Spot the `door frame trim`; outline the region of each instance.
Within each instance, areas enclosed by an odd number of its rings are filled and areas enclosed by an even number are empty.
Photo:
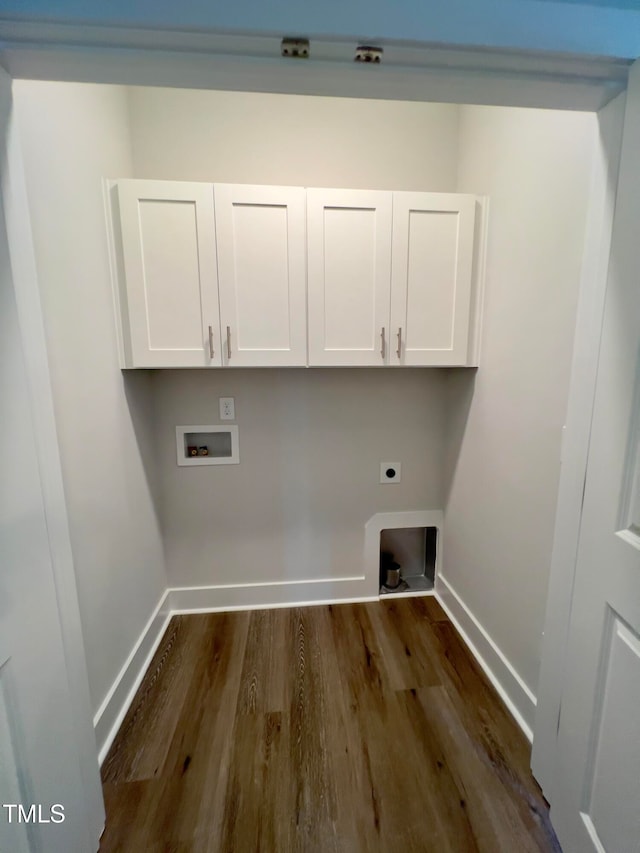
[[[494,105],[596,111],[626,88],[630,60],[543,52],[402,42],[384,39],[384,63],[374,67],[353,62],[356,41],[313,36],[311,58],[300,61],[280,58],[280,35],[228,33],[160,28],[123,27],[0,18],[0,62],[14,78],[210,89],[237,91]]]
[[[26,370],[29,384],[28,391],[33,418],[37,458],[47,530],[73,723],[79,754],[80,771],[87,805],[83,818],[92,841],[98,840],[104,825],[104,809],[91,715],[91,704],[71,542],[59,449],[35,251],[32,234],[26,182],[19,137],[12,110],[11,78],[0,68],[0,198],[4,210],[11,268]]]
[[[554,797],[556,744],[581,522],[583,494],[586,474],[607,281],[621,150],[625,100],[623,96],[605,108],[600,125],[601,129],[594,153],[573,351],[567,410],[561,449],[561,465],[540,669],[537,692],[538,705],[534,723],[532,770],[550,803]]]

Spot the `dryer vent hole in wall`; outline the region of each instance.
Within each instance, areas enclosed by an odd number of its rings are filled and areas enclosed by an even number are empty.
[[[437,545],[437,527],[419,527],[417,528],[398,528],[382,530],[380,536],[380,595],[402,592],[425,592],[433,590],[434,586]]]

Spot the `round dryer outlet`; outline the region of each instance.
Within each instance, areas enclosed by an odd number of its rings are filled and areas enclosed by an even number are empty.
[[[393,483],[399,483],[401,480],[401,462],[380,462],[380,484]]]

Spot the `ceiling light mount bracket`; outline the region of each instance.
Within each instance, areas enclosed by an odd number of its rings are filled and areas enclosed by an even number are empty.
[[[362,63],[380,64],[382,59],[383,48],[378,46],[364,45],[359,45],[355,51],[354,61]]]
[[[287,37],[283,37],[281,43],[281,56],[286,58],[305,59],[309,58],[310,50],[310,44],[309,40],[305,38]]]

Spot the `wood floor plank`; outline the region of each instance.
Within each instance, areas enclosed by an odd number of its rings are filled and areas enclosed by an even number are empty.
[[[294,678],[289,713],[291,770],[289,774],[290,786],[290,803],[294,820],[293,849],[327,851],[335,849],[333,823],[335,817],[336,803],[327,747],[326,706],[329,699],[329,691],[320,662],[321,651],[316,628],[317,613],[311,608],[296,608],[290,611],[290,646],[294,653],[293,666]]]
[[[247,614],[216,614],[212,616],[188,617],[202,622],[202,630],[198,632],[198,639],[191,647],[191,678],[182,695],[176,692],[175,697],[183,707],[173,734],[165,748],[166,758],[156,778],[159,784],[146,790],[139,809],[149,821],[149,827],[136,843],[134,832],[129,850],[145,849],[143,845],[178,843],[189,841],[196,835],[203,798],[215,799],[216,787],[228,744],[227,722],[235,716],[240,670],[248,622]],[[211,827],[211,809],[205,805],[207,834]]]
[[[344,791],[366,791],[365,783],[369,780],[358,754],[361,749],[361,733],[355,723],[356,719],[346,691],[342,687],[342,673],[341,658],[335,645],[334,634],[336,609],[332,607],[318,609],[317,615],[317,639],[321,653],[320,657],[324,675],[324,682],[328,687],[323,723],[327,734],[326,747],[330,756],[330,767],[335,796],[334,826],[337,850],[378,850],[378,835],[375,824],[375,804],[367,797],[354,798],[345,796]]]
[[[394,690],[402,690],[427,686],[435,686],[441,683],[441,673],[426,649],[428,642],[428,617],[426,612],[421,612],[414,603],[415,599],[410,599],[387,600],[369,605],[371,617],[374,621],[386,664],[389,682]]]
[[[407,600],[407,607],[417,620],[426,619],[431,622],[448,622],[449,618],[435,597],[436,596],[422,596],[418,597],[412,597]]]
[[[513,784],[513,778],[497,773],[495,766],[484,750],[484,745],[477,742],[466,727],[457,707],[445,689],[439,688],[431,691],[418,691],[414,707],[420,709],[415,717],[417,731],[429,730],[438,740],[447,757],[448,764],[459,786],[466,791],[466,807],[474,823],[474,834],[481,843],[480,850],[504,850],[517,839],[518,849],[532,853],[541,849],[556,850],[554,835],[548,831],[548,822],[538,820],[540,816],[522,792],[521,786]]]
[[[219,833],[231,744],[229,736],[232,723],[236,716],[242,665],[249,627],[249,613],[231,614],[214,614],[198,658],[197,674],[189,688],[185,701],[185,711],[174,734],[163,770],[163,775],[167,783],[158,807],[158,836],[179,841],[207,838],[212,830]]]
[[[356,763],[369,818],[369,830],[374,832],[378,849],[389,849],[416,850],[453,851],[433,801],[423,795],[424,767],[415,763],[415,745],[407,737],[406,722],[391,683],[393,672],[384,668],[395,662],[384,658],[380,645],[382,633],[375,634],[370,616],[379,614],[369,604],[352,608],[334,608],[334,636],[339,659],[351,659],[351,669],[342,668],[342,689],[349,698],[352,714],[346,721],[357,747],[351,759]],[[428,842],[419,829],[429,825]],[[395,637],[403,652],[406,637]],[[359,634],[363,639],[359,651],[357,638]]]
[[[520,781],[530,796],[538,797],[538,788],[529,770],[530,746],[526,740],[475,660],[471,656],[451,622],[434,624],[433,637],[437,647],[437,652],[446,676],[443,681],[450,695],[459,708],[468,731],[478,739],[496,772]]]
[[[558,853],[545,802],[529,771],[529,745],[436,601],[425,597],[367,603],[177,617],[173,620],[102,769],[108,820],[100,851],[126,853],[254,853],[500,853]]]
[[[249,631],[243,665],[238,709],[239,713],[257,713],[262,714],[286,710],[289,700],[286,688],[287,670],[283,665],[283,658],[285,654],[287,638],[285,621],[280,610],[271,609],[250,612]]]
[[[201,642],[207,625],[207,619],[177,616],[171,621],[155,653],[142,685],[126,715],[118,734],[102,766],[102,780],[111,782],[150,779],[156,776],[166,757],[166,752],[182,710],[182,700],[194,674],[195,660],[188,650]]]
[[[138,832],[144,836],[148,835],[146,824],[145,813],[141,806],[150,788],[160,783],[152,781],[121,781],[117,783],[103,782],[103,791],[107,816],[117,815],[117,820],[108,820],[107,826],[101,840],[101,849],[120,850],[132,850],[133,836]]]

